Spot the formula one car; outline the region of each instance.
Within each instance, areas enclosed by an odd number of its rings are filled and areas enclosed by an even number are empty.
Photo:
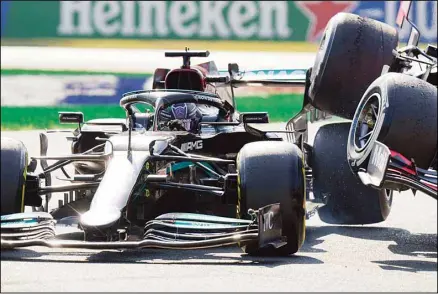
[[[126,120],[103,119],[84,122],[83,113],[59,113],[61,122],[80,124],[72,138],[72,154],[64,156],[47,156],[48,140],[46,134],[41,133],[41,156],[34,157],[28,165],[26,149],[20,141],[2,138],[1,204],[1,245],[3,249],[33,245],[91,248],[121,248],[144,247],[177,248],[181,249],[220,246],[237,243],[250,254],[291,254],[296,252],[304,242],[305,224],[305,176],[301,150],[294,144],[283,141],[278,135],[253,128],[250,124],[269,123],[268,113],[240,113],[235,110],[233,88],[229,85],[244,85],[254,80],[241,75],[236,64],[230,64],[228,74],[220,75],[213,61],[192,66],[190,62],[192,57],[208,57],[209,51],[186,51],[180,52],[165,52],[166,57],[183,57],[183,66],[175,69],[157,69],[154,75],[154,89],[127,93],[120,99],[120,105],[126,112]],[[71,193],[59,207],[49,213],[50,194],[58,192]],[[69,185],[51,186],[51,173],[57,169],[63,170]],[[63,167],[73,163],[75,174],[69,175]],[[43,173],[35,174],[36,160],[40,161]],[[140,111],[142,103],[153,108],[154,112]],[[24,206],[32,206],[35,212],[24,212]],[[304,85],[302,80],[298,79],[290,84]],[[46,195],[46,202],[42,201],[41,195]],[[49,166],[48,160],[57,160]]]
[[[26,149],[20,141],[2,138],[1,202],[1,249],[34,246],[96,248],[130,248],[151,247],[185,249],[237,244],[250,254],[288,255],[297,252],[304,242],[305,220],[316,212],[324,222],[338,224],[369,224],[384,221],[390,213],[392,202],[392,188],[377,189],[364,185],[359,177],[352,172],[347,157],[347,143],[356,109],[369,85],[381,75],[382,68],[393,63],[398,42],[397,31],[384,23],[342,12],[329,21],[312,69],[285,71],[293,74],[261,77],[250,72],[241,72],[236,64],[229,64],[227,72],[219,72],[213,61],[191,66],[191,57],[208,57],[207,51],[166,52],[167,57],[183,57],[183,67],[175,69],[156,69],[153,79],[153,90],[126,93],[119,102],[126,112],[126,120],[103,119],[85,122],[82,113],[60,113],[60,121],[80,123],[72,138],[72,155],[47,157],[47,136],[41,133],[41,156],[33,158],[28,165]],[[268,113],[239,113],[234,102],[234,88],[248,85],[296,87],[304,87],[303,109],[287,123],[286,130],[262,131],[256,124],[269,122]],[[327,123],[318,129],[312,145],[308,140],[308,123],[324,118],[328,115],[339,116],[347,121]],[[61,168],[71,185],[51,186],[51,172]],[[69,192],[60,206],[49,213],[48,208],[51,193]],[[63,170],[66,164],[74,164],[76,174],[72,176]],[[154,112],[140,111],[140,104],[152,105]],[[36,159],[40,161],[43,173],[35,174]],[[32,206],[36,212],[24,213],[24,206]],[[58,160],[49,166],[47,160]],[[45,204],[40,195],[46,195]]]
[[[411,34],[407,45],[395,52],[393,62],[383,69],[382,75],[371,84],[364,94],[356,110],[350,130],[347,146],[348,150],[347,155],[350,166],[353,172],[358,175],[364,184],[379,189],[406,190],[411,188],[413,192],[420,191],[437,199],[437,46],[429,45],[424,51],[417,46],[420,34],[416,27],[408,18],[411,1],[402,1],[397,21],[400,28],[407,22],[411,24]]]

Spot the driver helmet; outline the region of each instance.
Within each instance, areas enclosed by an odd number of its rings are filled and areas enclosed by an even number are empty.
[[[171,105],[165,109],[160,112],[160,122],[168,122],[173,120],[177,120],[178,122],[182,124],[185,130],[191,132],[196,132],[198,129],[199,123],[201,119],[202,115],[195,103],[177,103]]]

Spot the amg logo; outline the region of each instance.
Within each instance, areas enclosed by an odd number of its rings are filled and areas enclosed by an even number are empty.
[[[202,149],[203,148],[203,144],[202,140],[198,140],[198,141],[182,143],[181,146],[181,150],[185,152],[197,149],[198,150]]]

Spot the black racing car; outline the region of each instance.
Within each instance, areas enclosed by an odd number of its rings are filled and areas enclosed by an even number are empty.
[[[437,61],[437,45],[428,45],[425,50],[418,47],[420,33],[414,24],[408,18],[410,7],[412,1],[402,1],[396,22],[401,29],[404,23],[411,24],[411,34],[407,45],[394,52],[393,62],[383,68],[381,76],[371,83],[362,97],[356,109],[352,122],[348,139],[347,156],[352,172],[356,174],[364,184],[379,189],[404,190],[420,191],[432,197],[437,199]]]

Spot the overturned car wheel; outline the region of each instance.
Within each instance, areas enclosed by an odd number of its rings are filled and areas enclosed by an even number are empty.
[[[320,127],[315,136],[311,161],[313,180],[313,189],[314,197],[323,201],[326,204],[318,210],[319,217],[322,221],[332,224],[350,224],[348,225],[379,223],[385,220],[388,216],[391,210],[392,202],[392,192],[388,190],[379,190],[363,185],[359,178],[352,173],[349,167],[346,154],[347,150],[346,146],[350,127],[350,122],[343,122],[328,124]]]
[[[349,163],[353,171],[366,164],[376,140],[384,144],[393,150],[400,153],[409,159],[413,159],[420,168],[428,169],[437,153],[437,88],[425,81],[418,78],[398,73],[389,73],[380,77],[370,85],[357,108],[349,133],[347,154]]]
[[[285,142],[267,142],[255,142],[247,144],[240,150],[237,161],[238,182],[238,217],[251,219],[247,209],[257,209],[270,204],[279,203],[282,222],[282,233],[287,239],[287,244],[277,248],[271,247],[259,248],[258,244],[251,243],[242,245],[243,250],[247,253],[253,255],[289,255],[297,252],[304,242],[305,234],[305,181],[302,157],[302,153],[296,145]]]
[[[396,29],[384,23],[374,20],[347,13],[339,13],[330,20],[320,43],[320,47],[315,59],[310,79],[309,95],[312,105],[321,110],[344,118],[351,119],[362,96],[368,87],[381,73],[384,65],[390,65],[394,59],[392,50],[396,48],[398,43],[398,35]]]
[[[12,214],[22,212],[24,211],[24,198],[27,167],[27,150],[22,142],[14,139],[2,137],[1,140],[1,215]]]

